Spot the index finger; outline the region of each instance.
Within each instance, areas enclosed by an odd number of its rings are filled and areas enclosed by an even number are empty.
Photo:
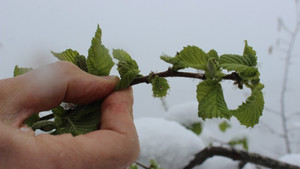
[[[5,120],[9,123],[19,124],[33,113],[51,109],[57,106],[62,102],[69,102],[77,104],[86,104],[97,100],[102,99],[108,95],[113,91],[118,80],[117,78],[105,78],[92,75],[81,70],[72,63],[60,61],[34,70],[22,75],[13,78],[2,80],[0,84],[0,106],[1,110],[5,110],[5,112],[0,112],[0,119]]]

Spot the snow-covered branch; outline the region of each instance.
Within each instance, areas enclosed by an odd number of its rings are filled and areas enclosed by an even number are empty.
[[[216,156],[222,156],[227,157],[233,160],[238,160],[242,162],[248,162],[267,167],[275,169],[300,169],[300,167],[296,166],[283,162],[267,157],[261,155],[256,153],[251,153],[246,151],[234,149],[233,148],[215,147],[207,147],[195,155],[195,157],[188,165],[183,168],[186,169],[191,169],[196,166],[201,164],[206,160],[211,157]]]

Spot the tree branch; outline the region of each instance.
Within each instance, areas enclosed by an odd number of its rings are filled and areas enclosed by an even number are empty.
[[[151,73],[147,76],[139,77],[134,79],[132,83],[130,84],[131,86],[134,85],[141,83],[151,83],[152,78],[156,76],[156,75],[160,77],[177,77],[192,78],[204,80],[206,79],[205,75],[201,73],[182,72],[174,71],[169,68],[167,71],[165,71],[157,73]],[[225,80],[230,80],[237,81],[237,82],[241,81],[241,79],[236,72],[233,72],[233,73],[225,75],[222,79]]]
[[[204,149],[200,152],[195,155],[195,158],[183,169],[191,169],[196,166],[201,164],[206,160],[211,157],[216,156],[222,156],[227,157],[233,160],[238,160],[244,162],[248,162],[256,164],[275,169],[300,169],[300,167],[296,166],[283,162],[267,157],[254,153],[246,152],[248,151],[237,150],[232,148],[214,147],[209,147]]]

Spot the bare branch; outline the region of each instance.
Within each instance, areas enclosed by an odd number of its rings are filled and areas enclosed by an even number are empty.
[[[183,169],[191,169],[196,166],[201,164],[209,158],[215,156],[220,156],[227,157],[233,160],[236,160],[244,162],[248,162],[252,163],[271,168],[276,169],[300,169],[300,167],[283,162],[267,157],[260,155],[256,153],[251,153],[246,151],[238,150],[231,148],[231,149],[220,147],[209,147],[204,149],[200,152],[195,155],[195,158]]]

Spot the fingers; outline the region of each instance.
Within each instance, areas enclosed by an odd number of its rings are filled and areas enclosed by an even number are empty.
[[[59,105],[62,101],[75,103],[76,104],[84,104],[104,98],[113,91],[118,80],[117,78],[109,77],[104,78],[95,76],[82,71],[76,66],[68,62],[57,62],[41,68],[36,69],[18,77],[9,79],[1,80],[0,85],[0,101],[1,99],[0,107],[3,111],[4,108],[9,110],[4,112],[10,113],[9,118],[11,119],[16,118],[18,113],[23,111],[23,114],[18,116],[20,119],[16,120],[23,120],[33,113],[51,109]],[[1,111],[0,116],[1,118]]]
[[[132,88],[127,88],[129,89],[114,92],[103,101],[102,106],[101,129],[106,130],[110,130],[117,131],[121,133],[124,132],[129,132],[127,131],[135,132],[135,127],[134,129],[132,110],[133,103],[133,99]],[[127,129],[129,128],[130,130]]]
[[[101,130],[96,131],[83,135],[75,137],[79,142],[86,143],[79,145],[83,145],[83,149],[88,151],[90,155],[95,157],[104,156],[106,160],[103,164],[107,163],[108,167],[109,166],[117,165],[111,168],[121,168],[120,165],[124,168],[136,160],[139,154],[139,144],[136,129],[134,125],[132,112],[133,98],[132,90],[133,89],[129,88],[121,91],[116,91],[111,94],[103,101],[101,110],[102,114],[101,119]],[[89,158],[93,160],[93,157]]]

